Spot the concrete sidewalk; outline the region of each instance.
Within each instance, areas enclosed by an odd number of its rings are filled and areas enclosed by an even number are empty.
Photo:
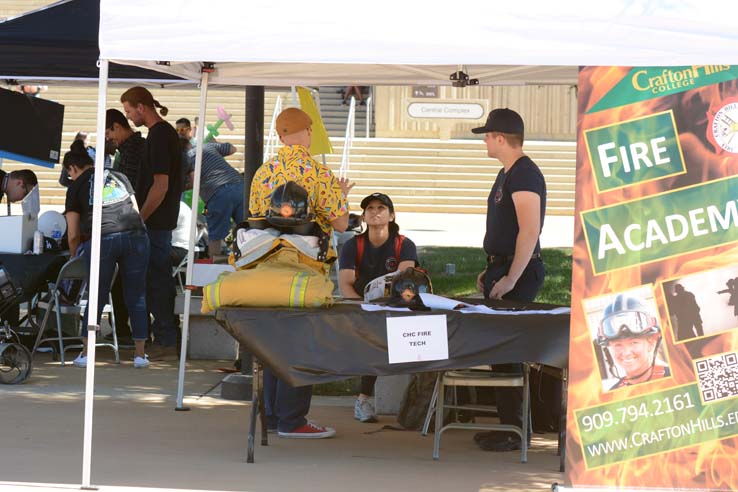
[[[562,482],[554,435],[535,435],[527,464],[521,464],[519,451],[499,454],[480,451],[472,441],[473,431],[450,431],[444,434],[440,462],[432,461],[432,439],[416,432],[381,429],[384,425],[396,423],[393,416],[382,417],[379,424],[360,424],[353,420],[352,398],[314,397],[310,419],[337,428],[337,437],[327,440],[285,440],[271,435],[269,447],[256,446],[256,464],[245,464],[248,420],[250,404],[219,399],[219,387],[207,394],[224,376],[217,368],[228,366],[229,362],[205,361],[188,362],[185,391],[190,412],[174,412],[178,368],[175,363],[155,363],[147,370],[134,370],[128,353],[122,354],[123,363],[117,367],[102,350],[102,362],[97,366],[93,441],[92,484],[109,491],[157,489],[251,491],[317,490],[326,492],[351,490],[496,491],[548,490],[553,482]],[[17,491],[66,490],[77,488],[81,482],[85,371],[69,366],[63,368],[47,354],[38,354],[31,379],[21,386],[0,386],[2,424],[0,489]]]
[[[419,246],[456,246],[482,248],[486,224],[486,216],[478,214],[404,213],[398,210],[397,221],[403,234],[410,238]],[[541,246],[545,248],[554,247],[572,247],[574,231],[574,216],[546,216],[541,236]],[[57,205],[42,205],[41,211],[52,210],[63,212],[64,207]]]

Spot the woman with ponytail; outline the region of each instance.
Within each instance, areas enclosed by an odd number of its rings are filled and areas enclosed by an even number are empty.
[[[149,255],[149,241],[140,215],[132,186],[124,174],[106,169],[103,176],[104,183],[102,209],[98,307],[98,319],[107,300],[116,266],[122,280],[125,303],[129,313],[135,347],[134,368],[143,368],[149,365],[144,347],[148,334],[148,314],[146,306],[146,273]],[[66,215],[69,247],[72,256],[83,255],[89,264],[91,260],[91,242],[94,195],[94,164],[81,141],[75,140],[63,160],[63,166],[72,181],[67,190],[66,201]],[[77,367],[87,367],[87,339],[83,350],[73,363]],[[88,309],[82,326],[87,327]]]
[[[362,220],[367,226],[364,232],[346,242],[341,251],[340,257],[339,286],[343,297],[363,299],[364,288],[371,281],[386,274],[407,269],[418,265],[416,247],[411,240],[399,234],[399,227],[395,220],[394,206],[389,196],[382,193],[374,193],[361,200]],[[354,417],[361,422],[377,422],[374,409],[368,398],[373,394],[376,376],[362,376],[360,393],[355,404]]]

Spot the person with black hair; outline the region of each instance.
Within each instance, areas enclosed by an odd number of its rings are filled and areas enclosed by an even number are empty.
[[[182,117],[176,120],[175,124],[176,130],[180,138],[184,138],[192,142],[193,137],[194,135],[192,129],[190,119]]]
[[[89,136],[87,132],[83,131],[79,131],[75,136],[74,140],[82,142],[88,154],[94,162],[96,157],[96,148],[87,145],[88,136]],[[105,168],[111,168],[113,164],[112,159],[115,149],[111,149],[106,145],[104,146],[105,154],[105,158],[104,162]],[[64,167],[62,167],[58,183],[66,188],[71,185],[72,181]]]
[[[148,337],[148,313],[146,307],[146,273],[149,255],[149,241],[140,215],[132,186],[124,174],[106,168],[103,178],[104,183],[102,208],[98,307],[98,318],[107,301],[113,276],[117,265],[119,276],[122,280],[125,301],[130,317],[135,348],[133,364],[135,368],[146,368],[149,364],[145,351],[145,342]],[[65,154],[63,164],[73,183],[68,187],[65,204],[69,247],[71,256],[83,255],[89,264],[91,260],[91,244],[94,186],[94,165],[81,140],[74,140],[70,151]],[[85,347],[73,363],[75,367],[87,367],[87,343],[85,338]],[[82,326],[87,327],[87,312]],[[87,330],[83,328],[83,334],[87,335]]]
[[[120,97],[127,118],[136,126],[145,125],[148,129],[144,153],[144,163],[140,171],[136,188],[136,198],[141,203],[140,214],[145,222],[150,244],[150,251],[147,286],[148,306],[154,318],[152,328],[155,343],[148,351],[152,360],[176,360],[178,352],[176,347],[179,335],[179,318],[174,313],[175,281],[172,276],[170,255],[171,251],[172,231],[176,228],[183,182],[179,138],[174,127],[161,117],[168,115],[168,109],[160,104],[147,89],[139,86],[126,90]]]
[[[8,173],[0,169],[0,201],[7,196],[7,202],[10,203],[23,200],[38,183],[37,177],[33,171],[27,169],[17,170]]]
[[[130,126],[126,117],[119,110],[110,108],[106,111],[105,132],[105,138],[115,143],[117,147],[119,154],[117,169],[125,175],[135,189],[137,189],[139,173],[143,165],[145,145],[146,140],[141,136],[141,132],[133,130]]]
[[[200,177],[200,197],[206,204],[206,214],[209,242],[208,248],[211,256],[221,254],[223,249],[223,241],[231,231],[231,223],[238,224],[244,220],[244,177],[226,161],[225,157],[236,153],[236,147],[229,143],[205,143],[202,148],[202,157]],[[187,184],[185,188],[191,188],[194,182],[194,175],[196,152],[196,148],[192,146],[190,140],[180,136],[180,143],[183,149],[183,164]]]
[[[348,240],[343,246],[339,260],[339,287],[344,298],[363,299],[364,288],[371,281],[386,274],[407,269],[418,265],[416,246],[411,240],[399,234],[399,227],[395,219],[394,205],[390,197],[382,193],[374,193],[365,197],[361,202],[362,213],[361,217],[367,228],[363,233]],[[377,421],[376,412],[368,399],[373,395],[376,376],[362,376],[360,393],[355,403],[354,417],[361,422],[369,423]]]

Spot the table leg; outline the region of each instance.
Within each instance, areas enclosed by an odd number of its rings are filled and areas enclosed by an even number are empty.
[[[560,422],[559,443],[558,443],[560,459],[560,472],[565,472],[566,444],[566,433],[567,411],[568,385],[568,368],[562,368],[562,391],[561,414]]]
[[[255,374],[255,377],[258,376],[259,398],[258,402],[261,427],[261,446],[268,446],[268,437],[267,416],[265,408],[265,397],[263,381],[263,366],[258,363],[258,374]]]
[[[254,463],[254,449],[256,426],[256,420],[261,406],[260,403],[263,397],[263,393],[260,387],[259,376],[259,368],[260,366],[257,361],[254,361],[253,369],[252,398],[252,407],[251,412],[247,448],[247,463]]]

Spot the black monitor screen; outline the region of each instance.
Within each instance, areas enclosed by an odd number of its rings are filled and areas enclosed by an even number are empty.
[[[0,157],[50,167],[59,162],[60,156],[64,110],[64,106],[55,102],[0,88]]]

